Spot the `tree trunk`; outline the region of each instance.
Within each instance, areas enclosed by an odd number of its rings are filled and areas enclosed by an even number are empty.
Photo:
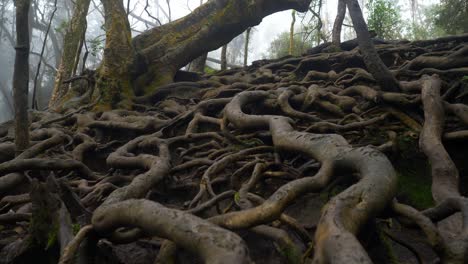
[[[364,62],[368,70],[373,76],[383,91],[399,91],[399,86],[398,82],[380,58],[374,46],[360,7],[357,0],[345,0],[357,35],[358,44],[363,57]]]
[[[91,0],[77,0],[75,6],[71,20],[69,23],[64,39],[63,51],[59,67],[55,79],[54,87],[51,99],[49,103],[49,107],[54,107],[64,95],[68,92],[69,84],[63,84],[64,81],[72,77],[74,67],[79,58],[80,53],[77,51],[81,50],[81,40],[86,30],[87,23],[86,18]]]
[[[222,47],[221,56],[221,70],[226,70],[227,68],[227,44]]]
[[[289,51],[289,55],[293,55],[294,49],[294,28],[296,20],[296,13],[294,9],[292,12],[292,20],[290,28]]]
[[[307,10],[311,0],[280,0],[274,1],[252,0],[212,0],[204,4],[185,17],[164,25],[149,30],[135,37],[132,43],[128,20],[121,0],[112,2],[108,0],[102,0],[105,9],[106,31],[106,44],[103,61],[97,72],[97,83],[93,98],[95,99],[100,95],[103,105],[108,105],[102,110],[115,107],[118,102],[131,98],[134,94],[130,84],[131,79],[134,88],[142,89],[134,92],[148,94],[153,92],[162,85],[171,83],[178,70],[203,54],[216,49],[228,43],[248,28],[259,24],[264,17],[276,12],[289,9],[295,9],[302,12]],[[66,102],[78,95],[71,93],[70,97],[67,94],[62,102]],[[202,72],[201,67],[196,65],[195,70]],[[72,104],[68,104],[61,109],[70,108]]]
[[[128,103],[128,99],[133,98],[133,89],[130,82],[132,72],[131,65],[135,56],[135,52],[131,42],[131,30],[122,0],[117,1],[113,0],[101,0],[104,7],[105,16],[106,38],[103,61],[97,71],[97,79],[95,96],[102,98],[99,106],[99,110],[106,110],[117,107],[118,103]]]
[[[250,38],[251,29],[253,28],[249,27],[246,31],[245,41],[244,52],[244,67],[246,67],[248,63],[248,54]]]
[[[193,60],[190,66],[190,71],[201,73],[204,73],[205,71],[206,61],[208,54],[209,53],[205,53],[194,60]]]
[[[29,51],[30,47],[29,28],[29,15],[28,15],[31,2],[30,0],[16,0],[16,28],[17,40],[14,70],[13,83],[13,87],[15,110],[15,138],[16,152],[20,153],[29,146],[29,130],[28,107],[28,93],[29,71]]]
[[[341,43],[341,32],[343,23],[346,13],[346,5],[345,0],[339,0],[338,3],[337,15],[334,24],[332,34],[332,44],[336,46],[337,47],[339,47]]]
[[[136,86],[146,87],[145,94],[153,91],[162,85],[172,82],[177,70],[204,53],[218,48],[230,41],[248,28],[259,24],[264,17],[276,12],[293,8],[302,12],[307,10],[311,0],[283,0],[271,1],[255,0],[251,1],[243,0],[214,0],[206,3],[185,17],[168,24],[149,30],[135,37],[133,43],[140,56],[138,65],[143,65],[143,71],[137,81]]]

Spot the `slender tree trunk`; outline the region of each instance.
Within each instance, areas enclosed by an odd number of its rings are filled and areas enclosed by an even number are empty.
[[[244,52],[244,66],[245,68],[248,64],[248,56],[250,40],[251,29],[253,28],[249,27],[246,31],[245,41]]]
[[[292,12],[292,20],[290,28],[290,34],[289,51],[289,55],[293,55],[294,49],[294,28],[296,20],[296,12],[294,9]]]
[[[64,39],[63,51],[60,64],[55,78],[55,82],[53,91],[49,106],[54,107],[64,95],[68,92],[69,86],[68,84],[63,84],[64,81],[72,77],[74,65],[79,57],[79,50],[81,50],[81,40],[86,30],[86,18],[91,0],[77,0],[75,6],[72,17],[69,23]]]
[[[52,23],[54,17],[57,10],[57,0],[55,0],[54,3],[54,8],[51,14],[44,37],[38,64],[36,70],[36,74],[34,80],[33,92],[32,99],[32,109],[38,109],[38,105],[37,103],[36,96],[38,85],[38,80],[41,67],[44,54],[47,45],[47,41]]]
[[[221,56],[221,70],[226,70],[227,68],[227,44],[222,47]]]
[[[28,106],[28,93],[29,71],[29,51],[30,47],[29,28],[29,12],[31,1],[29,0],[16,0],[16,28],[17,40],[14,70],[13,83],[13,87],[15,111],[15,138],[16,152],[20,153],[29,147],[29,129]]]
[[[374,46],[360,7],[357,0],[345,0],[357,35],[358,44],[368,71],[372,74],[383,91],[399,91],[399,86],[398,82],[380,58]]]
[[[338,3],[337,15],[334,24],[332,34],[332,44],[336,46],[337,47],[339,47],[341,43],[341,32],[343,23],[346,13],[346,4],[345,0],[339,0]]]

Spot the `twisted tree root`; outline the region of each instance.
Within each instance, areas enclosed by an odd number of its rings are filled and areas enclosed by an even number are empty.
[[[132,199],[108,205],[97,209],[94,213],[92,221],[94,229],[99,233],[104,235],[114,231],[117,227],[126,226],[138,227],[144,230],[147,235],[163,237],[169,239],[189,251],[200,256],[205,263],[212,264],[230,263],[234,264],[241,263],[251,263],[247,247],[241,238],[233,233],[210,223],[193,215],[176,210],[167,208],[157,203],[146,200],[137,200]]]
[[[304,193],[322,188],[330,179],[334,168],[346,168],[360,173],[360,181],[335,197],[326,206],[316,231],[316,253],[314,257],[315,263],[372,263],[367,254],[354,235],[365,222],[385,207],[395,194],[396,188],[396,176],[391,164],[385,156],[374,148],[367,147],[359,148],[352,148],[341,136],[333,134],[321,135],[294,131],[288,118],[279,116],[257,115],[247,115],[242,110],[243,106],[254,101],[264,99],[268,96],[267,92],[258,91],[254,92],[243,92],[239,94],[226,106],[225,113],[230,122],[241,128],[262,128],[269,127],[275,147],[279,149],[303,153],[323,163],[318,175],[293,181],[283,186],[261,205],[255,208],[213,217],[211,221],[226,228],[233,229],[251,227],[277,219],[286,206],[296,197]],[[336,248],[342,249],[337,253]]]

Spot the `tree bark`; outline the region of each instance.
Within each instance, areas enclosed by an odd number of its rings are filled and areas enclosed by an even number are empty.
[[[248,63],[248,54],[250,38],[251,29],[253,28],[249,27],[246,31],[245,41],[244,52],[244,67],[246,67]]]
[[[190,71],[201,73],[204,73],[205,71],[205,67],[208,54],[209,53],[204,53],[193,61],[191,63],[190,67]]]
[[[221,70],[226,70],[227,68],[227,44],[222,47],[221,56]]]
[[[16,152],[20,153],[29,147],[29,129],[28,106],[28,94],[29,72],[29,51],[30,47],[29,28],[29,9],[31,4],[31,0],[18,0],[15,2],[16,6],[16,28],[17,40],[14,70],[13,83],[13,87],[15,111],[15,138]]]
[[[338,3],[337,15],[334,24],[332,34],[332,44],[336,46],[337,47],[339,47],[341,43],[341,32],[343,23],[346,13],[346,4],[344,0],[339,0]]]
[[[357,0],[345,0],[357,35],[358,44],[368,71],[372,74],[383,91],[392,91],[394,92],[399,91],[399,86],[398,82],[380,58],[374,46],[360,7]]]
[[[91,0],[77,0],[73,11],[73,15],[69,23],[68,28],[65,34],[62,56],[55,79],[54,89],[53,90],[51,99],[49,103],[49,107],[54,107],[64,95],[68,92],[69,84],[63,84],[64,81],[72,77],[74,65],[79,58],[81,47],[81,40],[86,30],[87,23],[86,18]]]
[[[149,93],[164,84],[171,83],[178,69],[179,69],[204,53],[218,48],[230,41],[248,28],[259,24],[264,17],[276,12],[289,9],[295,9],[302,12],[307,10],[311,0],[286,0],[270,1],[256,0],[252,1],[242,0],[213,0],[206,3],[185,17],[168,24],[149,30],[134,38],[133,42],[139,56],[137,65],[143,65],[141,75],[136,82],[136,86],[146,87],[145,93]]]
[[[294,49],[294,30],[296,19],[296,13],[294,9],[292,12],[292,20],[290,28],[290,32],[289,47],[289,55],[293,55]]]
[[[108,110],[116,107],[120,103],[127,103],[129,98],[133,97],[133,89],[131,85],[130,80],[132,73],[131,65],[135,56],[135,52],[131,40],[131,30],[122,0],[117,1],[113,0],[101,0],[104,7],[105,16],[106,38],[103,61],[97,71],[97,79],[95,96],[102,98],[99,106],[100,110]]]
[[[259,24],[264,17],[276,12],[289,9],[294,9],[303,12],[307,10],[311,0],[280,0],[274,1],[252,0],[212,0],[204,4],[185,17],[164,25],[149,30],[133,38],[132,43],[128,20],[121,0],[112,3],[108,0],[102,0],[105,9],[106,31],[106,44],[103,61],[97,72],[96,88],[93,96],[94,100],[99,97],[102,102],[103,110],[115,107],[121,101],[127,101],[133,96],[134,92],[148,94],[156,90],[161,86],[173,82],[174,77],[178,70],[203,54],[225,45],[248,28]],[[65,102],[78,95],[71,93],[71,96],[65,95],[61,102]],[[138,87],[138,91],[131,90],[130,79],[133,87]],[[121,107],[128,108],[130,104],[120,104]],[[196,71],[202,72],[201,67],[195,66]],[[67,105],[61,110],[71,107],[71,105]]]

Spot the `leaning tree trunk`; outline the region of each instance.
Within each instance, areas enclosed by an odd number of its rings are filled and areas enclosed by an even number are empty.
[[[63,84],[64,81],[72,77],[73,73],[73,69],[79,59],[82,42],[81,40],[86,30],[87,24],[86,18],[91,0],[77,0],[74,8],[72,17],[64,37],[64,41],[63,50],[59,67],[56,74],[54,87],[51,99],[49,103],[49,107],[54,107],[64,95],[68,92],[69,84]]]
[[[383,91],[399,91],[399,86],[398,82],[380,58],[374,46],[366,23],[363,17],[362,11],[357,0],[345,0],[357,35],[358,44],[367,68],[380,86]]]
[[[345,0],[339,0],[338,3],[337,15],[334,24],[332,34],[332,44],[336,46],[337,47],[339,47],[341,43],[341,34],[343,22],[346,14],[346,5]]]
[[[29,17],[28,15],[31,2],[30,0],[15,0],[16,8],[16,28],[17,40],[14,70],[13,83],[13,87],[15,111],[15,138],[16,152],[20,153],[29,146],[29,130],[28,107],[28,93],[29,71],[29,51],[30,47],[29,28]]]
[[[293,8],[302,12],[307,10],[311,0],[283,0],[271,1],[255,0],[251,1],[243,0],[213,0],[206,3],[187,16],[168,24],[149,30],[134,38],[133,44],[140,55],[138,65],[144,64],[144,71],[136,82],[136,86],[146,87],[145,93],[153,91],[161,85],[172,82],[177,70],[204,53],[218,48],[227,43],[247,29],[260,23],[264,17],[276,12]]]

